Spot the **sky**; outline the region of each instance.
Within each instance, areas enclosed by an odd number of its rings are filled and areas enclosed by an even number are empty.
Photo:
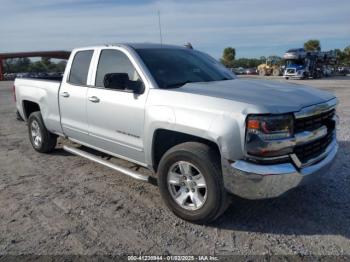
[[[58,50],[70,50],[76,47],[113,43],[128,42],[160,42],[158,20],[158,9],[160,13],[163,43],[182,45],[190,41],[194,48],[208,53],[216,58],[221,57],[224,48],[230,46],[236,48],[236,57],[256,57],[274,55],[282,56],[287,49],[301,47],[307,39],[319,39],[323,50],[338,48],[342,49],[350,44],[350,0],[295,0],[291,1],[279,0],[139,0],[25,0],[0,0],[0,52]]]

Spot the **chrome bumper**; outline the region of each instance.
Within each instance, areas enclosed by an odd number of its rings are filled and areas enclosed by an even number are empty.
[[[284,74],[283,77],[286,78],[293,78],[298,79],[302,78],[302,75],[299,75],[295,73],[296,74]]]
[[[320,161],[316,163],[299,169],[295,167],[292,163],[288,163],[268,165],[260,165],[241,160],[236,161],[231,164],[226,160],[222,160],[224,184],[227,191],[244,198],[251,199],[260,199],[278,197],[291,189],[301,185],[305,184],[318,177],[329,169],[336,155],[338,148],[337,142],[334,140],[327,149],[328,154]]]

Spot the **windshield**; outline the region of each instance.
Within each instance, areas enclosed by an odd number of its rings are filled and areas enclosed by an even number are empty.
[[[304,61],[302,60],[289,59],[285,61],[286,66],[288,67],[297,66],[302,66],[304,65]]]
[[[146,49],[138,49],[136,50],[139,55],[148,68],[160,88],[174,88],[179,87],[187,83],[198,82],[204,82],[228,80],[236,78],[233,73],[232,73],[217,61],[213,58],[206,54],[195,50],[186,49],[164,48],[156,48],[152,49],[148,48]]]

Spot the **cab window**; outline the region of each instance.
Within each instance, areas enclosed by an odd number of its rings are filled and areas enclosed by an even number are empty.
[[[104,79],[107,74],[114,73],[123,73],[128,75],[130,81],[141,81],[140,77],[128,57],[122,52],[118,50],[108,49],[104,49],[106,50],[102,50],[100,56],[96,74],[95,87],[104,87]]]
[[[84,51],[79,51],[76,53],[72,63],[68,82],[72,84],[79,85],[85,85],[87,84],[87,80],[89,69],[90,64],[93,53],[93,50],[88,50]]]

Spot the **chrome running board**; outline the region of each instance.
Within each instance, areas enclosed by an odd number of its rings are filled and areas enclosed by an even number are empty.
[[[71,147],[64,145],[63,148],[66,151],[71,153],[85,158],[95,162],[103,165],[133,178],[135,179],[144,181],[149,182],[149,176],[141,174],[126,168],[114,164],[95,156],[94,155],[79,149]]]

